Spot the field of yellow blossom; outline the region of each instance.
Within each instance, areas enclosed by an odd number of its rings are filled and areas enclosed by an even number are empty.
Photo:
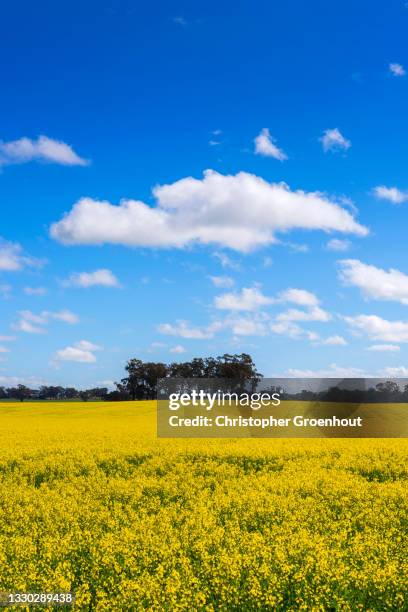
[[[1,452],[0,459],[0,591],[75,591],[75,610],[125,611],[134,610],[174,611],[337,610],[408,610],[408,457],[406,440],[311,439],[169,440],[156,438],[155,402],[90,403],[0,403]]]

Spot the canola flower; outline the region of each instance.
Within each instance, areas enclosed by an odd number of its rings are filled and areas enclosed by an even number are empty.
[[[135,610],[174,611],[335,610],[350,611],[408,610],[408,536],[407,440],[309,439],[164,440],[155,438],[155,402],[129,402],[125,403],[20,404],[6,403],[0,405],[1,446],[0,463],[0,591],[75,591],[75,610],[119,611]]]

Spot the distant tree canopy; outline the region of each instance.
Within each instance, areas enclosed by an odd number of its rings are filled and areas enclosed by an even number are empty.
[[[109,393],[108,388],[103,387],[99,387],[86,390],[79,390],[72,387],[65,388],[61,386],[42,386],[38,389],[33,389],[21,384],[16,387],[5,388],[0,386],[0,400],[11,399],[22,401],[27,400],[47,400],[62,401],[84,399],[82,400],[95,399],[108,399]]]
[[[37,389],[32,389],[22,384],[8,388],[0,386],[0,400],[12,399],[21,401],[28,400],[50,400],[59,401],[80,400],[84,401],[101,400],[119,401],[128,400],[142,400],[155,399],[157,395],[157,383],[159,379],[173,378],[184,379],[198,378],[209,379],[217,378],[231,380],[231,390],[255,390],[263,377],[258,371],[252,357],[248,353],[226,354],[217,357],[195,358],[189,361],[179,363],[145,362],[137,358],[129,359],[125,366],[126,376],[114,384],[117,389],[110,391],[105,386],[79,390],[73,387],[53,386],[44,385]],[[283,400],[343,402],[368,403],[383,402],[408,403],[408,383],[403,386],[394,381],[385,380],[367,389],[353,389],[334,386],[322,391],[301,390],[297,393],[289,393],[282,389],[281,396]]]
[[[56,401],[79,400],[85,401],[94,400],[109,400],[114,401],[155,399],[157,391],[157,380],[165,378],[225,378],[239,381],[250,382],[255,386],[263,376],[257,370],[251,356],[245,353],[232,355],[227,354],[217,357],[197,358],[181,363],[144,362],[138,358],[130,359],[125,366],[126,376],[119,382],[115,383],[116,389],[111,391],[104,387],[97,387],[83,390],[79,390],[73,387],[53,386],[44,385],[37,389],[31,389],[22,384],[10,388],[0,387],[0,400],[11,399],[22,401],[27,400],[52,400]]]
[[[155,399],[157,391],[157,380],[165,378],[220,378],[257,384],[262,376],[257,370],[251,356],[245,353],[232,355],[226,354],[218,357],[196,358],[186,362],[169,364],[150,362],[145,363],[138,359],[132,359],[128,361],[126,366],[127,376],[116,384],[118,392],[122,394],[126,394],[133,400]]]
[[[334,386],[322,391],[316,392],[309,390],[303,390],[298,393],[288,393],[284,391],[282,394],[282,400],[313,401],[339,402],[342,403],[408,403],[408,384],[401,387],[394,381],[387,381],[376,384],[375,387],[365,389],[358,388],[354,389],[342,388],[338,386]]]

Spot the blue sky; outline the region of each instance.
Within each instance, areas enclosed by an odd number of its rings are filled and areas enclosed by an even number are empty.
[[[112,2],[8,2],[0,8],[2,75],[0,147],[0,199],[2,203],[0,258],[0,385],[46,382],[87,386],[120,379],[127,358],[168,361],[227,352],[250,352],[263,374],[408,375],[408,255],[405,247],[408,216],[407,141],[408,52],[406,42],[408,8],[405,2],[162,2]]]

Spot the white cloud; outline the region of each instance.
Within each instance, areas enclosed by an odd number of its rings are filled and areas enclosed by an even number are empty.
[[[338,261],[341,268],[339,275],[341,279],[344,283],[358,287],[362,292],[365,297],[380,300],[396,301],[404,304],[408,304],[408,276],[398,270],[394,269],[385,270],[371,265],[365,264],[359,260],[349,259]]]
[[[35,259],[24,254],[20,244],[6,241],[0,238],[0,271],[17,271],[21,270],[25,267],[38,267],[45,263],[40,260]]]
[[[322,346],[323,345],[334,346],[344,346],[348,344],[347,342],[342,336],[338,335],[332,335],[321,341]]]
[[[388,367],[384,368],[381,372],[381,376],[383,377],[392,378],[407,378],[408,376],[408,368],[404,366],[398,366],[396,367]]]
[[[297,308],[290,308],[276,316],[277,325],[272,329],[277,333],[286,333],[292,337],[311,332],[306,332],[294,324],[285,326],[280,324],[298,321],[316,321],[325,322],[331,320],[331,315],[319,306],[319,301],[316,295],[306,290],[294,288],[290,288],[279,293],[275,303],[287,302],[296,304],[299,306],[304,306],[306,310],[301,310]]]
[[[187,339],[196,339],[200,340],[213,338],[216,333],[222,330],[230,330],[234,336],[260,336],[265,335],[269,332],[266,323],[270,317],[265,313],[255,313],[250,315],[239,316],[232,314],[221,320],[216,320],[207,326],[199,327],[190,325],[188,321],[177,321],[175,325],[166,323],[158,325],[158,331],[163,334],[167,335],[176,336]]]
[[[400,347],[398,345],[392,344],[375,344],[370,346],[365,350],[369,351],[376,352],[396,352],[400,351]]]
[[[80,199],[63,219],[51,226],[51,237],[65,244],[120,244],[130,246],[163,247],[184,247],[195,243],[215,244],[244,252],[275,242],[275,233],[299,229],[346,232],[364,236],[369,230],[356,222],[352,214],[320,193],[314,192],[292,191],[284,184],[271,184],[259,177],[243,172],[233,176],[225,176],[213,171],[206,171],[202,180],[187,177],[172,184],[156,187],[153,192],[157,200],[157,207],[151,207],[140,201],[124,200],[118,205],[86,198]]]
[[[151,353],[159,349],[164,348],[168,345],[162,342],[152,342],[149,347],[148,346],[147,352]]]
[[[400,321],[390,321],[382,318],[376,315],[358,315],[353,317],[349,316],[343,317],[352,329],[367,336],[371,339],[387,343],[395,343],[408,342],[408,322]]]
[[[79,322],[79,317],[74,313],[68,310],[62,310],[58,312],[47,312],[47,310],[44,314],[49,318],[64,322],[70,324],[75,324]]]
[[[254,139],[255,147],[255,153],[259,155],[270,157],[283,161],[287,159],[287,155],[280,149],[276,145],[270,133],[268,128],[263,128],[258,136]]]
[[[17,324],[13,325],[13,329],[17,331],[21,331],[26,333],[39,334],[45,333],[45,329],[36,325],[35,325],[26,319],[22,318],[21,318]]]
[[[319,301],[315,294],[306,290],[294,288],[290,288],[279,293],[277,301],[282,302],[289,302],[304,306],[317,306],[319,303]]]
[[[319,335],[316,333],[302,328],[298,324],[287,320],[282,321],[278,321],[271,324],[270,328],[273,333],[286,336],[292,339],[299,339],[303,338],[307,339],[312,342],[317,342],[319,339]]]
[[[334,363],[329,365],[329,368],[317,370],[291,368],[286,371],[286,375],[290,377],[299,378],[356,378],[366,377],[367,375],[365,371],[359,368],[351,367],[342,367]]]
[[[29,333],[38,334],[45,333],[45,330],[42,326],[47,324],[47,317],[44,313],[40,315],[37,315],[28,310],[24,310],[19,312],[20,318],[17,324],[13,325],[13,329],[24,332]]]
[[[95,286],[112,287],[116,288],[120,287],[119,281],[110,269],[99,269],[92,272],[82,272],[73,274],[66,280],[62,282],[64,286],[87,288]]]
[[[288,310],[277,315],[276,320],[279,321],[315,321],[326,322],[331,319],[331,315],[320,307],[318,306],[313,306],[305,310],[301,310],[294,308],[288,309]]]
[[[3,342],[11,342],[16,340],[16,337],[14,336],[4,335],[0,335],[0,341]]]
[[[36,314],[29,310],[24,310],[19,312],[19,321],[13,325],[13,329],[27,333],[40,334],[45,333],[45,326],[52,320],[60,321],[71,325],[79,322],[79,317],[74,313],[66,309],[54,312],[46,311],[42,311],[40,314]]]
[[[335,152],[341,150],[347,151],[351,146],[351,142],[344,137],[338,129],[338,128],[324,130],[326,131],[320,139],[324,151],[326,152],[331,151]]]
[[[226,318],[223,323],[223,327],[230,329],[235,336],[264,336],[269,332],[266,323],[270,317],[265,313],[255,313],[250,315],[239,316],[233,315]]]
[[[30,287],[28,286],[24,288],[24,293],[31,296],[39,296],[44,295],[47,293],[47,289],[44,287]]]
[[[305,253],[309,252],[309,246],[305,244],[302,244],[290,242],[281,242],[282,245],[287,246],[290,250],[291,252],[296,253]]]
[[[161,334],[167,335],[176,336],[188,339],[205,339],[212,338],[215,332],[220,329],[221,324],[217,322],[213,323],[206,327],[194,327],[190,325],[188,321],[180,320],[175,324],[163,323],[158,325],[157,329]]]
[[[213,257],[214,257],[219,260],[220,263],[223,268],[229,268],[233,270],[238,271],[240,268],[240,264],[232,259],[227,255],[225,253],[217,251],[213,253]]]
[[[170,352],[173,353],[177,354],[181,354],[186,352],[186,349],[181,345],[177,345],[175,346],[170,348]]]
[[[283,335],[295,339],[299,338],[304,335],[305,331],[299,326],[289,321],[283,321],[276,323],[276,322],[271,324],[271,331],[279,335]]]
[[[97,385],[100,385],[104,387],[107,387],[113,390],[114,388],[115,390],[115,383],[114,381],[109,379],[107,379],[103,380],[97,381]]]
[[[340,239],[332,239],[327,242],[326,247],[328,250],[333,251],[344,251],[342,252],[349,250],[351,243],[349,240],[345,239],[344,240]]]
[[[217,309],[241,311],[253,311],[270,304],[273,303],[273,299],[266,296],[256,287],[252,288],[244,288],[238,293],[228,293],[215,297],[214,304]]]
[[[408,193],[402,191],[395,187],[388,187],[381,185],[383,186],[378,186],[373,189],[373,193],[378,199],[382,199],[387,200],[394,204],[400,204],[408,200]]]
[[[89,161],[79,157],[71,147],[66,143],[49,138],[45,136],[40,136],[35,140],[24,137],[14,141],[6,142],[0,141],[0,166],[4,165],[19,164],[35,161],[42,161],[55,163],[63,165],[72,166],[76,165],[83,166],[88,165]]]
[[[4,353],[2,354],[10,352],[10,349],[6,347],[0,346],[0,353]]]
[[[70,361],[82,363],[92,363],[96,362],[96,357],[94,353],[99,350],[101,350],[101,347],[97,345],[85,340],[81,340],[73,345],[57,351],[56,355],[56,359],[60,361]]]
[[[390,63],[389,65],[389,69],[392,75],[396,77],[401,77],[406,75],[406,72],[403,66],[399,63]]]
[[[37,378],[33,376],[29,377],[5,376],[0,376],[0,385],[8,386],[13,387],[19,385],[17,384],[22,384],[26,385],[30,388],[37,388],[43,385],[50,385],[49,381],[42,379]]]
[[[231,277],[225,276],[210,276],[210,278],[214,286],[218,288],[229,288],[233,287],[234,283],[234,281]]]

